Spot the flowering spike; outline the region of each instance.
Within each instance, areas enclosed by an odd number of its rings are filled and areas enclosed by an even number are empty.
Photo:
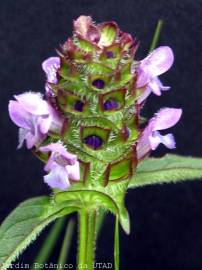
[[[48,101],[43,100],[41,94],[27,93],[16,96],[16,101],[11,101],[9,107],[10,118],[20,127],[19,134],[19,147],[26,141],[28,148],[36,147],[39,158],[43,155],[47,163],[45,169],[48,173],[44,179],[52,188],[67,189],[72,181],[80,180],[87,185],[95,185],[106,186],[109,182],[128,181],[135,172],[138,160],[149,154],[150,151],[156,149],[161,142],[170,149],[175,148],[175,142],[172,134],[161,135],[159,131],[170,127],[177,123],[181,115],[181,109],[162,109],[150,120],[148,125],[143,132],[140,132],[140,108],[151,92],[160,96],[162,91],[170,90],[159,81],[158,76],[167,71],[172,65],[174,58],[172,50],[166,46],[161,46],[148,55],[145,59],[138,61],[134,60],[135,54],[139,44],[131,35],[120,30],[117,24],[113,21],[98,24],[94,23],[90,16],[81,16],[73,22],[73,36],[68,38],[58,51],[58,56],[49,58],[42,63],[42,67],[46,75],[46,81],[45,85]],[[100,174],[94,171],[99,167]],[[47,159],[47,152],[51,154]],[[88,168],[88,175],[86,171],[84,168]],[[69,152],[74,153],[73,157]]]
[[[40,223],[46,224],[54,219],[75,211],[79,213],[79,238],[78,266],[85,265],[89,270],[93,268],[96,219],[100,209],[108,210],[116,216],[126,233],[130,232],[130,219],[124,204],[124,200],[127,189],[133,181],[132,187],[156,182],[168,182],[168,178],[179,179],[178,174],[181,169],[171,165],[179,159],[175,157],[159,161],[159,166],[154,160],[138,165],[145,158],[162,143],[169,149],[174,149],[176,145],[173,133],[162,135],[160,132],[173,126],[178,122],[182,114],[182,110],[174,108],[164,108],[158,111],[148,122],[147,126],[142,130],[140,124],[146,121],[140,115],[141,110],[151,92],[159,96],[171,87],[162,84],[158,77],[172,66],[174,59],[172,50],[166,46],[162,46],[151,52],[146,58],[141,61],[134,60],[139,43],[130,34],[122,32],[114,21],[95,24],[90,16],[80,16],[73,24],[73,36],[67,39],[57,52],[59,57],[50,57],[41,64],[46,76],[46,102],[40,93],[27,92],[17,96],[9,102],[9,113],[12,120],[19,128],[19,148],[26,142],[27,148],[33,148],[33,153],[45,162],[44,169],[46,173],[44,180],[53,191],[53,199],[50,204],[46,198],[41,211],[42,215],[37,216],[37,222],[32,229],[27,227],[29,232]],[[190,169],[190,160],[181,162],[187,166],[181,168],[186,169],[186,177],[199,175],[198,159],[195,166]],[[119,268],[118,255],[118,242],[115,240],[115,268]],[[24,243],[25,237],[33,239],[32,234],[28,237],[24,234],[20,242]],[[8,223],[14,220],[11,213]],[[158,167],[168,170],[158,171]],[[20,214],[25,207],[20,206]],[[28,201],[24,206],[33,204]],[[116,221],[116,234],[118,226]],[[10,262],[9,255],[6,260]],[[21,244],[22,250],[25,244]],[[16,251],[15,246],[11,245]],[[34,202],[33,206],[38,204]]]
[[[62,54],[60,54],[60,66],[57,73],[58,82],[54,81],[55,85],[49,84],[55,96],[55,103],[60,109],[62,114],[68,117],[68,128],[65,132],[64,137],[64,143],[72,150],[76,144],[78,158],[83,162],[96,163],[98,159],[106,167],[106,171],[115,163],[121,164],[126,159],[127,155],[132,155],[134,145],[137,140],[141,141],[138,137],[139,129],[137,124],[139,117],[139,110],[134,109],[137,107],[153,92],[157,95],[161,95],[161,91],[169,90],[169,87],[163,86],[157,76],[167,71],[171,66],[174,59],[172,51],[168,46],[162,46],[156,49],[140,62],[134,62],[133,58],[137,49],[137,41],[132,38],[130,34],[121,31],[115,22],[109,22],[96,25],[89,16],[80,16],[74,23],[74,33],[73,38],[69,38],[62,47]],[[153,146],[149,145],[149,149],[156,148],[161,141],[170,148],[174,148],[174,141],[170,135],[164,137],[159,135],[157,130],[153,130],[153,136],[151,140],[151,145],[153,140]],[[138,95],[137,88],[141,89]],[[93,116],[95,121],[91,120]],[[142,143],[139,143],[139,149]],[[134,108],[132,104],[136,104]],[[130,116],[128,119],[128,112]],[[83,128],[78,129],[79,126]]]

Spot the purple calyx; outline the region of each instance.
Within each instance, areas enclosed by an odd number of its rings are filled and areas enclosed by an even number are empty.
[[[105,101],[104,104],[104,110],[107,111],[117,109],[119,107],[119,103],[115,100],[113,99],[109,99]]]
[[[91,135],[89,136],[84,139],[84,143],[91,148],[95,150],[101,147],[103,143],[103,141],[99,136],[95,135]]]
[[[93,86],[99,89],[103,89],[105,87],[105,83],[104,80],[100,79],[97,79],[93,81],[92,84]]]
[[[78,102],[77,100],[74,106],[74,110],[79,111],[77,112],[82,112],[84,107],[84,103],[82,101],[78,100]]]

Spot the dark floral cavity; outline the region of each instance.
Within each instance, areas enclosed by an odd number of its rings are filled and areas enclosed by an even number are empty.
[[[93,81],[92,84],[93,86],[99,89],[103,89],[105,86],[105,82],[101,79],[97,79]]]
[[[78,102],[77,100],[74,106],[74,110],[79,111],[77,112],[82,112],[84,107],[84,103],[83,102],[78,100]]]
[[[113,52],[112,51],[108,51],[106,52],[107,58],[113,58],[114,56]]]
[[[104,110],[107,111],[113,110],[118,108],[119,106],[119,104],[116,100],[112,99],[108,99],[108,100],[104,102]]]
[[[89,136],[84,139],[84,143],[89,147],[95,150],[99,149],[102,146],[103,142],[103,141],[99,136],[95,135],[91,135]]]

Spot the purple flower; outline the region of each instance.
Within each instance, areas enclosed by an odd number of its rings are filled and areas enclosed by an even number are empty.
[[[149,95],[152,92],[157,95],[159,96],[161,95],[161,91],[165,91],[170,89],[170,87],[168,86],[164,86],[158,78],[158,76],[162,74],[168,70],[172,65],[174,60],[174,56],[172,51],[170,47],[165,46],[161,46],[155,50],[144,59],[141,61],[137,71],[138,73],[137,84],[137,88],[140,88],[146,86],[146,87],[142,95],[139,97],[138,102],[139,104],[143,102]]]
[[[51,152],[50,156],[47,163],[44,168],[45,171],[50,173],[44,176],[44,181],[52,188],[57,188],[61,190],[65,190],[70,186],[70,182],[69,179],[71,180],[78,181],[80,178],[79,161],[78,163],[76,155],[69,153],[63,145],[59,142],[55,143],[52,143],[46,146],[41,147],[38,149],[42,152]]]
[[[42,99],[42,95],[39,93],[26,92],[19,95],[14,96],[16,100],[10,100],[8,108],[10,117],[15,124],[19,127],[19,143],[18,148],[22,147],[24,141],[26,141],[26,145],[28,149],[32,148],[34,146],[38,147],[42,141],[46,138],[48,131],[56,132],[60,132],[62,125],[62,120],[53,109],[46,101]]]
[[[182,109],[167,108],[163,108],[165,109],[162,109],[151,119],[146,127],[141,134],[137,144],[137,154],[138,160],[149,154],[151,150],[155,150],[161,142],[163,144],[168,148],[171,149],[175,148],[175,141],[173,135],[170,133],[166,135],[161,135],[159,131],[160,130],[168,129],[169,128],[173,126],[178,122],[180,118],[182,113]]]
[[[58,57],[51,57],[47,59],[42,63],[42,68],[46,74],[47,78],[47,82],[45,86],[46,91],[48,95],[52,95],[52,90],[49,85],[48,83],[52,83],[56,84],[58,82],[57,75],[57,70],[59,69],[60,65],[60,58]]]

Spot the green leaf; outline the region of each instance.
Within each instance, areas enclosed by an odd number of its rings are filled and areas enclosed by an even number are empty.
[[[120,255],[119,244],[120,246],[119,241],[119,224],[118,217],[116,217],[115,223],[115,227],[114,242],[114,260],[115,270],[119,270],[119,264],[120,258],[119,260]]]
[[[150,158],[146,159],[138,164],[137,171],[134,176],[131,180],[129,184],[129,188],[133,188],[152,184],[173,183],[186,180],[197,179],[202,178],[202,158],[185,157],[171,154],[167,154],[162,158]]]
[[[57,218],[68,214],[76,210],[76,208],[65,205],[61,204],[58,206],[51,202],[49,197],[44,196],[27,200],[19,205],[5,220],[2,224],[0,228],[0,269],[3,270],[7,269],[12,261],[16,259],[25,249],[28,245],[32,243],[43,229],[46,226],[52,221]]]
[[[35,263],[39,264],[43,264],[48,261],[54,248],[57,241],[59,235],[61,231],[65,221],[65,218],[59,218],[52,227],[42,246],[39,251],[37,256],[35,259],[31,269],[33,270],[37,267],[35,267]]]

